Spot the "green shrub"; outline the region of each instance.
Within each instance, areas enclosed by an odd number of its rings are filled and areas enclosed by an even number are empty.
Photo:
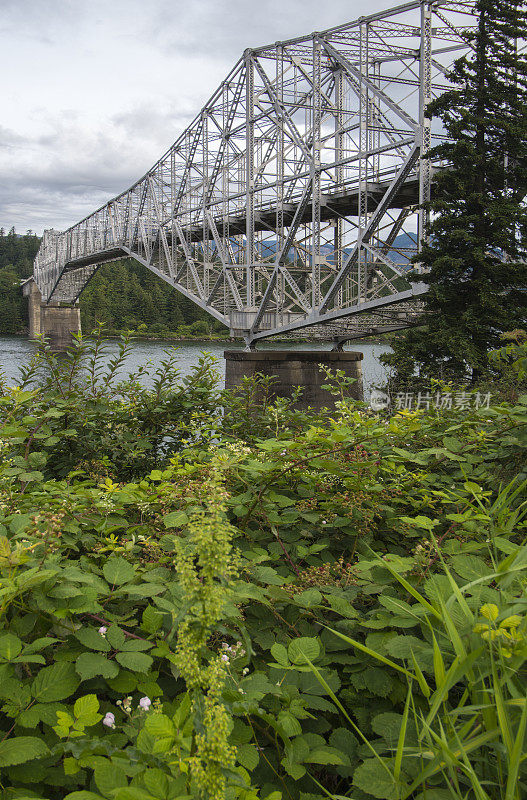
[[[221,393],[206,355],[185,385],[175,386],[176,356],[169,355],[147,389],[136,375],[119,384],[127,346],[106,366],[100,340],[77,343],[69,359],[57,359],[45,350],[18,390],[3,386],[0,396],[0,757],[2,799],[135,800],[320,800],[324,798],[442,800],[450,798],[513,800],[525,792],[523,726],[525,722],[525,457],[527,398],[473,411],[399,413],[387,418],[343,397],[332,414],[296,412],[289,402],[271,400],[268,383],[258,378],[235,392]]]

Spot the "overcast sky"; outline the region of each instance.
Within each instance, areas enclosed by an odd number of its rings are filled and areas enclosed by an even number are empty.
[[[396,4],[393,0],[376,0],[368,7],[356,0],[121,0],[0,0],[0,67],[3,86],[0,125],[0,225],[20,231],[68,227],[124,189],[145,172],[187,126],[245,49],[330,27]]]

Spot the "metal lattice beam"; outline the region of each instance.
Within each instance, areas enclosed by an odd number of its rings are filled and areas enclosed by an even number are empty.
[[[406,281],[410,258],[417,253],[426,227],[426,216],[420,205],[429,198],[434,165],[428,157],[431,146],[444,137],[426,116],[426,105],[448,86],[448,67],[468,46],[465,33],[475,26],[473,2],[416,1],[329,30],[247,51],[186,130],[146,175],[124,192],[65,232],[46,230],[34,266],[34,277],[45,301],[75,302],[100,264],[125,256],[134,258],[217,319],[245,337],[248,343],[271,335],[395,307],[408,309],[408,301],[423,293],[426,287]]]

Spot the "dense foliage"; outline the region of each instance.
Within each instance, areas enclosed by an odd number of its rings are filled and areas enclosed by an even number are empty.
[[[21,236],[17,235],[13,227],[6,235],[4,228],[0,228],[0,334],[17,333],[27,328],[27,301],[23,298],[20,286],[21,281],[31,275],[33,270],[33,261],[40,245],[40,239],[29,230],[26,235]]]
[[[84,330],[92,330],[97,323],[104,323],[107,329],[136,331],[144,335],[155,335],[162,336],[171,333],[182,335],[209,335],[213,333],[229,334],[226,328],[197,306],[136,261],[130,259],[103,265],[98,271],[81,296],[81,322]]]
[[[0,398],[0,606],[0,777],[2,797],[83,800],[320,800],[324,799],[518,800],[526,794],[527,655],[525,518],[527,398],[475,410],[402,412],[387,417],[346,398],[341,375],[332,376],[338,401],[332,414],[297,413],[287,401],[268,402],[266,381],[249,381],[233,393],[222,392],[206,355],[182,388],[175,385],[171,355],[147,392],[136,377],[118,384],[119,356],[105,368],[100,340],[66,359],[44,352],[17,389],[3,386]],[[498,358],[505,362],[517,354],[502,351]]]
[[[105,324],[107,331],[131,330],[143,335],[162,336],[173,334],[180,336],[209,336],[213,334],[227,335],[227,329],[136,261],[129,259],[110,263],[101,267],[82,294],[81,305],[81,323],[84,330],[92,330],[99,322]],[[25,235],[17,235],[13,227],[8,234],[0,228],[0,334],[15,334],[27,330],[28,322],[27,300],[21,296],[20,282],[33,273],[33,262],[40,244],[40,238],[30,231]]]
[[[525,39],[525,8],[521,0],[477,0],[477,29],[469,38],[470,53],[456,62],[449,76],[454,87],[429,104],[428,113],[439,118],[449,139],[434,148],[433,155],[450,166],[436,174],[429,209],[432,213],[427,242],[419,259],[426,272],[416,278],[430,286],[425,298],[425,327],[408,331],[396,344],[392,361],[397,367],[400,379],[407,379],[418,369],[421,375],[463,381],[467,378],[477,382],[488,369],[487,352],[498,345],[500,332],[525,326],[526,304],[527,209],[524,203],[527,183],[527,59],[520,43]]]

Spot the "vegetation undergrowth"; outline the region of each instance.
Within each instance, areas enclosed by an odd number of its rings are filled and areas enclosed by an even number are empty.
[[[447,800],[518,800],[527,793],[525,734],[527,719],[526,673],[526,396],[493,401],[490,408],[377,412],[347,398],[341,375],[328,375],[338,399],[330,413],[299,412],[289,400],[272,400],[270,382],[258,377],[231,393],[220,391],[211,359],[206,354],[188,379],[178,380],[174,352],[149,377],[147,368],[123,381],[128,343],[108,365],[101,336],[76,342],[67,359],[42,349],[14,389],[2,383],[0,393],[0,797],[82,800],[343,800]],[[520,373],[524,351],[513,346],[494,357]]]

